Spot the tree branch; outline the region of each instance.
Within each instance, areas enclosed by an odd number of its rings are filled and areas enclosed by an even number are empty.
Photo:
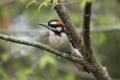
[[[84,62],[82,58],[77,58],[76,56],[72,56],[67,53],[62,52],[52,48],[48,47],[48,46],[38,42],[33,41],[35,42],[29,41],[21,40],[14,37],[8,36],[4,34],[0,34],[0,39],[7,41],[8,41],[16,43],[25,45],[34,47],[42,49],[47,51],[50,52],[50,53],[61,57],[73,62],[81,64],[84,64]]]
[[[66,29],[72,39],[72,42],[76,48],[78,48],[82,47],[82,37],[81,39],[82,36],[81,35],[77,33],[76,28],[76,27],[71,20],[69,16],[67,11],[66,10],[65,6],[63,5],[62,0],[58,0],[58,2],[59,4],[55,6],[55,9],[59,16],[63,22]]]
[[[93,59],[94,54],[93,56],[93,51],[91,47],[91,42],[90,38],[91,40],[90,35],[90,24],[91,10],[91,3],[86,3],[85,10],[84,11],[84,15],[83,28],[83,41],[84,45],[83,48],[84,52],[83,53],[83,57],[84,55],[86,60],[87,58],[89,62],[89,59],[92,63],[93,62],[92,57]],[[84,51],[87,50],[86,52]]]
[[[72,22],[67,11],[66,10],[66,9],[63,3],[62,4],[62,0],[58,0],[59,4],[55,6],[55,9],[59,16],[63,22],[65,26],[65,27],[67,30],[69,34],[72,39],[74,44],[76,47],[77,48],[78,48],[80,52],[82,47],[82,52],[83,56],[85,59],[85,60],[91,67],[89,68],[90,70],[96,78],[96,79],[101,80],[111,80],[111,78],[106,70],[106,69],[103,68],[100,64],[95,57],[95,54],[94,56],[93,51],[91,47],[90,36],[90,24],[91,8],[91,3],[86,3],[85,11],[84,16],[84,21],[83,25],[84,25],[83,31],[84,35],[83,33],[84,44],[82,44],[82,38],[80,33],[79,35],[75,29],[75,26]],[[86,67],[88,67],[87,65]]]
[[[90,30],[90,25],[91,11],[91,5],[93,5],[89,2],[87,2],[84,10],[84,14],[83,29],[83,44],[84,44],[82,49],[84,58],[91,66],[92,68],[93,66],[93,70],[91,70],[91,71],[98,80],[111,80],[111,78],[108,73],[106,69],[105,70],[103,66],[102,68],[102,66],[97,60],[94,54],[93,53],[92,46],[91,48],[92,44],[91,46]]]

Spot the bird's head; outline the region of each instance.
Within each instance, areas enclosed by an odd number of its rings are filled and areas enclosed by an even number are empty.
[[[50,30],[51,30],[56,33],[60,33],[64,31],[64,28],[61,20],[57,19],[52,19],[54,20],[50,20],[48,23],[49,28],[50,26]]]
[[[48,22],[48,26],[52,27],[53,28],[59,27],[62,26],[62,21],[58,19],[54,19],[49,21]]]
[[[62,32],[65,32],[63,25],[61,20],[57,19],[53,19],[49,21],[48,20],[48,25],[42,24],[38,24],[47,28],[53,32],[57,35],[61,35]]]

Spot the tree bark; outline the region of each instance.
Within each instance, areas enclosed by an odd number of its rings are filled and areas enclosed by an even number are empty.
[[[73,41],[72,41],[74,45],[75,45],[77,49],[82,52],[84,59],[87,64],[89,64],[90,67],[87,66],[89,65],[86,65],[96,78],[98,80],[112,80],[107,71],[104,66],[103,68],[102,66],[98,61],[93,53],[92,46],[91,48],[90,33],[90,25],[91,9],[91,3],[89,2],[87,2],[85,7],[84,14],[83,30],[83,40],[82,42],[82,38],[81,34],[78,34],[75,28],[75,26],[71,20],[67,11],[62,1],[63,0],[58,0],[58,5],[55,6],[55,9],[59,16],[63,22],[67,31],[70,35],[70,37],[71,37]]]

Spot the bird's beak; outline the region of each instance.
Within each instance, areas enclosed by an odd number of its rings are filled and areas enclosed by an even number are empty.
[[[44,24],[42,24],[40,23],[39,25],[43,26],[50,30],[51,30],[49,26]]]

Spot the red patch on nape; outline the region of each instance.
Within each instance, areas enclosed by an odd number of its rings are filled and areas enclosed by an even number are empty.
[[[62,21],[60,20],[58,20],[57,23],[58,26],[61,26],[62,25]]]

